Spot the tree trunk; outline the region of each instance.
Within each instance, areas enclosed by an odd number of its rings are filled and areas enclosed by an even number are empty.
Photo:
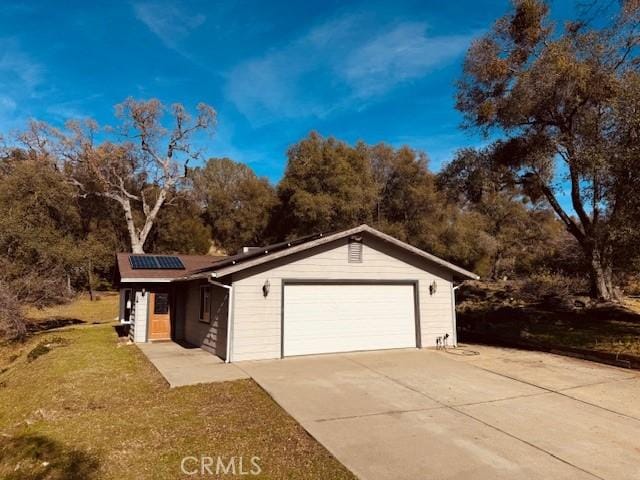
[[[590,270],[591,290],[592,296],[598,299],[598,301],[606,302],[615,300],[612,277],[612,271],[610,259],[597,250],[591,251],[590,260]]]
[[[126,224],[130,238],[131,248],[132,253],[139,254],[145,254],[143,247],[145,241],[141,241],[140,236],[135,225],[133,218],[133,214],[130,201],[127,197],[122,197],[117,199],[121,204],[124,211]]]
[[[131,236],[131,249],[132,253],[137,254],[143,254],[145,253],[143,247],[138,238]]]
[[[142,249],[147,238],[152,229],[159,212],[165,201],[168,193],[168,189],[171,184],[167,182],[160,191],[153,207],[150,211],[145,211],[145,223],[142,229],[139,234],[139,238],[140,248]]]
[[[87,270],[88,291],[89,295],[90,301],[94,301],[93,283],[92,268],[92,262],[89,262]]]
[[[499,270],[501,265],[502,257],[502,253],[499,249],[495,255],[493,260],[491,269],[490,278],[493,280],[498,280]]]

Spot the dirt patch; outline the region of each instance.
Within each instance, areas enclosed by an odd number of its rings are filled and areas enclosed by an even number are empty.
[[[85,324],[86,322],[82,320],[76,318],[64,317],[52,317],[45,320],[41,320],[37,322],[31,322],[27,323],[27,332],[31,334],[44,331],[60,328],[73,325]]]
[[[27,355],[27,361],[32,362],[43,355],[49,353],[52,349],[68,345],[69,341],[61,337],[53,337],[40,341]]]
[[[18,479],[25,480],[34,479],[86,480],[95,478],[100,462],[90,453],[63,444],[44,435],[23,434],[15,436],[0,436],[0,452],[4,466],[0,466],[0,472],[5,480]]]

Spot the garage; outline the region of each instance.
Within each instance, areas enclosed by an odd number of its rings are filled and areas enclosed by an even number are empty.
[[[283,356],[288,356],[399,348],[418,347],[416,327],[419,323],[416,314],[416,282],[343,282],[315,282],[285,283],[283,299]]]
[[[185,268],[150,268],[149,264],[161,263],[155,255],[146,255],[144,268],[133,268],[130,253],[117,255],[117,275],[121,290],[121,319],[131,325],[132,339],[137,342],[154,341],[154,335],[146,335],[154,318],[147,293],[171,292],[171,338],[193,344],[213,353],[228,362],[253,361],[303,355],[391,349],[436,347],[443,337],[449,338],[449,345],[456,346],[455,282],[479,278],[475,274],[366,225],[328,234],[318,233],[261,247],[247,247],[237,254],[224,257],[176,255]]]

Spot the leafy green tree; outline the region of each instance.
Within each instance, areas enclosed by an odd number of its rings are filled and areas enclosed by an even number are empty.
[[[278,201],[274,189],[266,178],[257,176],[250,167],[227,158],[211,158],[202,168],[193,169],[194,194],[204,207],[203,216],[206,224],[210,226],[214,244],[220,249],[229,253],[234,253],[244,246],[253,246],[262,244],[270,213]]]
[[[307,137],[291,147],[287,153],[288,161],[284,176],[278,186],[278,193],[281,203],[281,207],[278,212],[276,229],[279,237],[299,236],[312,233],[332,231],[352,227],[358,224],[371,222],[376,193],[366,146],[362,143],[352,147],[332,137],[324,138],[312,131]]]
[[[27,156],[20,152],[13,152],[1,162],[0,189],[0,278],[19,300],[41,305],[56,301],[67,294],[67,285],[76,278],[75,266],[78,240],[82,235],[81,223],[74,188],[67,183],[65,177],[46,159]]]
[[[452,202],[456,202],[463,210],[475,212],[483,218],[482,231],[494,241],[486,260],[487,276],[493,279],[530,272],[542,252],[546,252],[553,237],[559,237],[561,225],[554,219],[552,212],[538,204],[532,204],[520,191],[511,172],[503,166],[491,164],[494,160],[492,148],[487,148],[482,150],[464,149],[457,152],[455,158],[438,174],[438,184],[447,194]]]
[[[166,206],[159,215],[149,239],[149,251],[155,253],[207,254],[211,247],[211,237],[209,228],[204,224],[201,218],[201,210],[191,193],[184,193],[168,199]]]
[[[489,33],[472,44],[465,61],[463,77],[459,83],[457,108],[464,113],[466,125],[486,132],[502,132],[507,138],[496,145],[495,151],[500,163],[510,168],[526,193],[533,199],[543,198],[579,243],[589,264],[593,295],[603,301],[614,299],[613,279],[614,242],[612,236],[628,198],[636,193],[634,184],[624,180],[636,176],[630,167],[638,131],[637,126],[638,110],[628,109],[621,100],[628,96],[627,91],[637,91],[640,64],[637,53],[640,6],[637,2],[620,2],[617,13],[609,23],[596,27],[582,21],[567,23],[563,31],[557,31],[549,18],[549,7],[541,0],[516,0],[512,11],[497,21]],[[568,185],[573,212],[564,207],[558,198],[563,184]]]
[[[351,146],[332,138],[325,139],[313,133],[289,150],[289,161],[285,175],[277,189],[283,204],[276,216],[280,223],[280,237],[296,236],[314,232],[338,230],[362,223],[371,223],[381,230],[416,246],[485,274],[489,252],[495,242],[482,229],[486,219],[474,212],[463,212],[438,189],[436,178],[428,169],[426,155],[406,147],[397,149],[385,144],[370,146],[361,143]]]
[[[418,247],[433,251],[441,250],[438,237],[442,232],[442,228],[451,212],[446,199],[438,190],[435,181],[435,177],[428,169],[428,160],[425,154],[406,147],[396,149],[384,143],[368,148],[368,155],[376,188],[375,210],[373,214],[378,228]]]

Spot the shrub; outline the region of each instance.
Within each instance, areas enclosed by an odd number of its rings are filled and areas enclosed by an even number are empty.
[[[0,282],[0,341],[15,341],[23,339],[27,332],[25,321],[19,300],[17,298],[4,283]]]
[[[523,282],[520,288],[520,295],[523,300],[531,302],[538,302],[554,298],[562,299],[573,295],[577,295],[581,293],[587,288],[584,280],[578,277],[563,275],[546,271],[543,272],[531,274]]]

